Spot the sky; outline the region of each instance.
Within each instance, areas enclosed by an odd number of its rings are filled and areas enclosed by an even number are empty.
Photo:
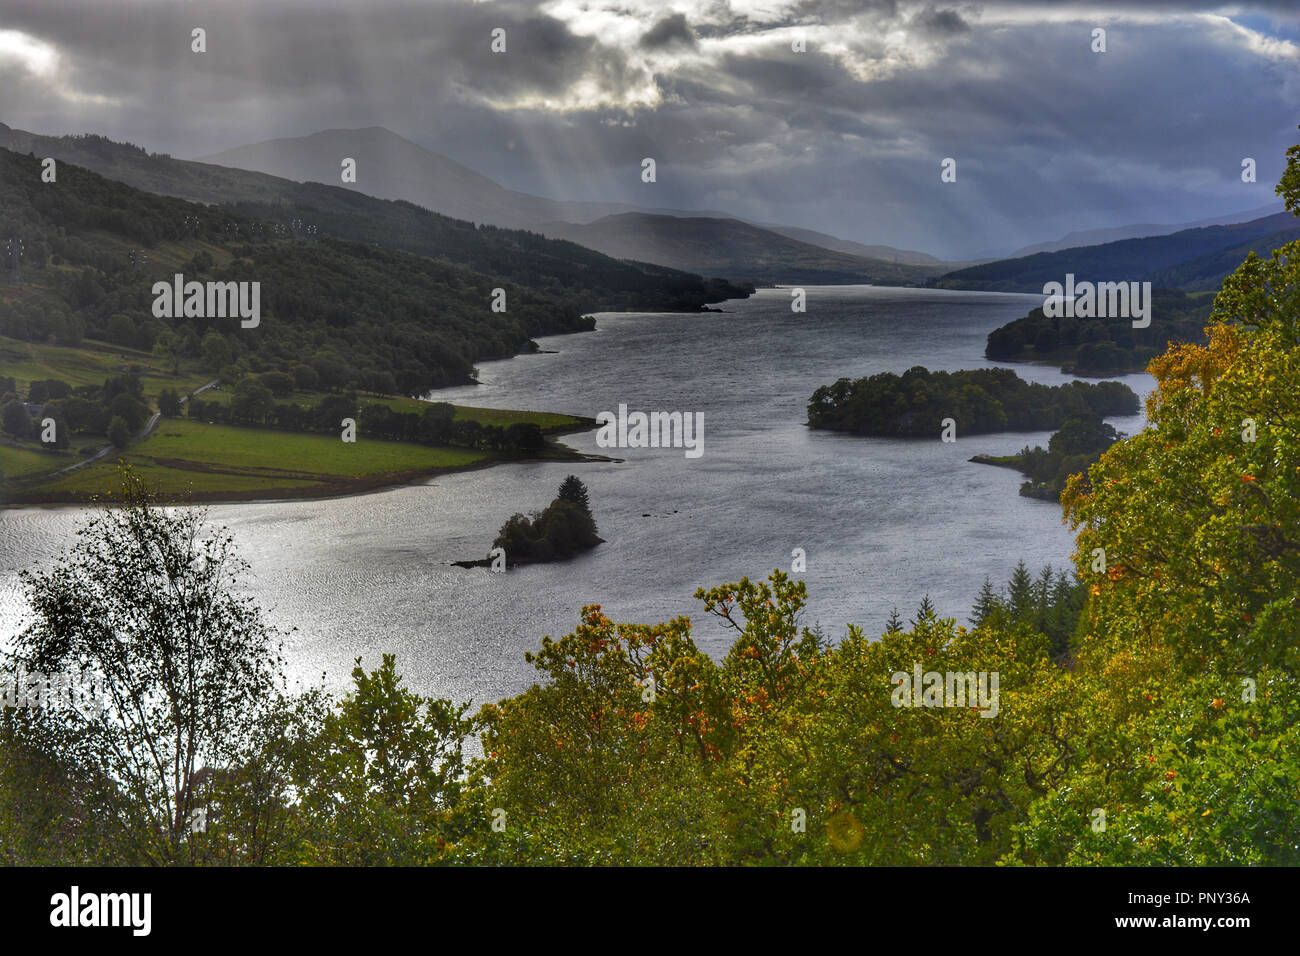
[[[597,199],[693,210],[723,210],[753,221],[787,224],[956,259],[996,254],[1078,230],[1145,222],[1187,222],[1269,205],[1289,147],[1300,140],[1300,0],[1242,3],[908,2],[904,0],[328,0],[220,0],[0,0],[0,122],[45,134],[93,132],[187,159],[258,141],[334,128],[385,127],[515,189],[557,199]],[[207,53],[191,50],[193,28],[207,30]],[[1256,159],[1256,183],[1242,183],[1242,159]],[[945,158],[956,159],[956,182],[940,181]],[[656,159],[656,182],[641,181],[645,157]],[[505,30],[505,53],[491,50],[494,29]],[[1093,52],[1096,28],[1105,29],[1106,52]]]

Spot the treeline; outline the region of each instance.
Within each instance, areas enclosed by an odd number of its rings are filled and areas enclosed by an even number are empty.
[[[954,418],[958,434],[1056,429],[1067,419],[1081,415],[1111,416],[1136,414],[1138,399],[1131,389],[1119,382],[1082,383],[1076,381],[1053,387],[1024,381],[1009,369],[986,369],[949,372],[928,370],[917,365],[901,375],[882,373],[856,380],[845,378],[816,390],[808,403],[808,424],[813,427],[877,436],[931,437],[940,432],[942,419]]]
[[[1041,307],[988,333],[985,356],[994,361],[1047,361],[1060,365],[1066,373],[1088,376],[1110,375],[1143,370],[1152,358],[1162,353],[1171,344],[1204,342],[1204,330],[1212,303],[1212,296],[1204,294],[1189,295],[1178,289],[1153,289],[1150,326],[1134,329],[1130,318],[1100,318],[1046,317]]]
[[[80,434],[105,436],[119,448],[125,447],[129,441],[148,421],[151,411],[146,401],[141,380],[136,370],[108,377],[102,385],[75,386],[57,379],[31,381],[26,401],[39,410],[40,420],[51,419],[55,422],[54,442],[42,442],[42,447],[60,449],[68,446],[72,438]],[[7,434],[18,440],[36,440],[43,429],[19,397],[13,377],[2,377],[0,383],[0,423]]]
[[[324,396],[313,405],[275,401],[272,390],[258,380],[247,378],[236,384],[228,401],[206,400],[197,396],[190,399],[186,409],[188,417],[210,423],[260,426],[292,431],[339,434],[346,418],[356,422],[358,435],[367,438],[411,442],[439,446],[455,446],[508,453],[531,453],[545,448],[545,434],[535,422],[518,422],[505,426],[485,424],[469,419],[455,421],[455,407],[446,403],[430,403],[419,412],[400,412],[383,403],[361,403],[353,392]]]

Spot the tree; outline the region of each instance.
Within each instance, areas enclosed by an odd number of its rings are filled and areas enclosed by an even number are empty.
[[[233,357],[230,345],[226,339],[219,331],[211,330],[203,338],[201,344],[201,357],[204,368],[212,372],[216,372],[231,364]]]
[[[252,600],[235,594],[247,565],[237,557],[229,534],[205,529],[203,512],[190,509],[171,511],[156,508],[137,477],[124,469],[120,507],[100,513],[81,530],[78,541],[48,570],[20,574],[34,622],[16,638],[11,663],[35,672],[89,675],[101,690],[105,708],[48,707],[34,713],[21,732],[24,739],[43,748],[100,788],[99,801],[134,861],[156,865],[198,860],[207,844],[190,833],[191,811],[202,808],[206,794],[246,806],[258,802],[238,787],[240,772],[253,768],[268,742],[264,730],[280,726],[271,718],[283,702],[279,634],[264,623]],[[249,846],[247,833],[232,837],[231,847]]]
[[[1102,451],[1109,447],[1118,439],[1118,435],[1113,427],[1102,420],[1100,416],[1090,414],[1086,416],[1075,416],[1067,419],[1049,441],[1048,449],[1052,454],[1069,455],[1090,454]]]
[[[402,688],[393,654],[384,654],[380,668],[367,674],[359,658],[352,674],[355,687],[334,710],[306,728],[301,745],[295,749],[291,777],[297,798],[293,808],[305,835],[303,863],[314,865],[425,865],[445,855],[463,827],[454,816],[462,791],[465,766],[463,745],[474,724],[464,717],[470,705],[422,697]]]
[[[138,431],[145,423],[149,416],[149,409],[133,395],[124,392],[115,396],[108,405],[108,412],[110,416],[120,417],[127,423],[128,429],[132,432]]]
[[[254,378],[245,378],[238,382],[234,389],[230,404],[231,415],[234,420],[243,422],[264,423],[266,417],[274,406],[273,398],[271,390]]]
[[[590,514],[590,506],[587,488],[583,482],[574,475],[569,475],[564,480],[559,488],[557,499],[571,502],[577,505],[584,511]]]
[[[1008,584],[1008,598],[1006,606],[1015,621],[1032,623],[1035,607],[1034,592],[1034,582],[1023,560],[1018,563]]]
[[[165,416],[170,418],[179,416],[181,411],[181,403],[176,391],[171,388],[165,388],[159,391],[158,402],[159,411]]]
[[[25,438],[30,434],[31,428],[30,418],[23,403],[14,399],[5,403],[0,411],[0,421],[3,425],[5,431],[16,438]]]
[[[937,612],[932,603],[928,594],[925,594],[918,608],[916,616],[912,622],[914,626],[918,626],[927,620],[931,620],[937,617]]]
[[[179,371],[180,354],[183,346],[182,340],[176,335],[169,331],[164,331],[155,341],[152,348],[152,354],[171,370],[171,375],[177,375]]]
[[[319,377],[315,369],[310,365],[303,363],[297,363],[292,368],[292,375],[297,388],[306,391],[315,390],[319,383]]]
[[[295,388],[295,379],[290,374],[278,371],[273,371],[259,375],[259,382],[270,390],[271,394],[278,398],[290,397]]]
[[[131,439],[132,431],[125,419],[120,416],[114,416],[108,426],[107,437],[114,447],[125,450]]]
[[[990,579],[986,576],[973,608],[970,620],[973,625],[977,627],[982,625],[1001,609],[1002,605],[997,593],[994,589]]]

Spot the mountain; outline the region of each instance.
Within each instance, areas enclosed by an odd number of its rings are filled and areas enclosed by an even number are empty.
[[[386,129],[373,127],[353,130],[338,129],[322,131],[303,137],[273,139],[198,158],[197,162],[263,173],[294,181],[328,183],[379,198],[408,201],[449,217],[515,228],[564,217],[563,204],[508,189],[441,154],[428,150]],[[356,160],[357,183],[341,183],[341,163],[344,157]],[[588,218],[596,218],[613,210],[603,208]]]
[[[805,229],[744,223],[724,212],[655,209],[624,203],[558,201],[510,190],[437,152],[425,148],[381,127],[327,130],[303,137],[274,139],[202,157],[197,161],[238,169],[256,171],[293,180],[339,184],[341,159],[349,156],[357,161],[357,183],[345,187],[381,198],[408,201],[451,217],[504,226],[536,229],[620,257],[680,268],[689,261],[708,273],[744,279],[772,278],[772,267],[782,249],[804,259],[807,267],[780,273],[786,281],[914,281],[958,267],[964,263],[946,263],[923,253],[860,244]],[[677,224],[682,236],[693,230],[703,236],[716,236],[717,226],[704,221],[723,220],[762,230],[831,252],[867,260],[869,264],[774,244],[771,235],[759,243],[753,235],[731,237],[728,255],[698,256],[704,241],[687,238],[690,255],[671,255],[679,243],[664,236],[670,226],[659,222],[649,235],[638,238],[630,233],[633,226],[651,224],[649,219],[626,219],[594,225],[597,221],[631,214],[690,221],[691,225]],[[928,272],[888,269],[887,264],[928,267]],[[585,230],[568,229],[574,224],[595,226]]]
[[[484,226],[434,213],[409,202],[378,199],[340,186],[294,182],[274,176],[172,158],[95,135],[50,137],[13,130],[0,123],[0,148],[75,164],[145,192],[219,206],[235,214],[266,221],[292,231],[311,228],[316,236],[353,240],[444,261],[539,291],[559,295],[580,311],[614,310],[697,311],[707,303],[747,294],[748,289],[654,265],[620,262],[572,243],[548,239],[536,233]]]
[[[951,270],[975,263],[969,262],[950,262],[942,260],[923,252],[899,249],[883,245],[867,245],[808,229],[769,223],[754,223],[759,227],[796,240],[858,257],[908,265],[942,267]]]
[[[475,361],[517,354],[533,336],[591,329],[594,324],[571,295],[536,290],[458,264],[329,236],[306,236],[273,219],[257,220],[230,210],[147,193],[66,162],[57,167],[57,185],[42,182],[40,159],[0,149],[0,197],[8,230],[23,240],[21,269],[10,261],[0,273],[0,334],[31,342],[76,346],[85,338],[149,352],[160,342],[198,360],[203,340],[215,332],[224,342],[225,359],[209,363],[211,373],[238,361],[246,371],[289,370],[296,364],[317,362],[327,377],[326,386],[418,394],[435,387],[471,382]],[[157,312],[155,281],[169,287],[178,272],[188,280],[258,284],[256,315],[226,316],[172,306]],[[509,308],[503,312],[490,309],[494,287],[504,289]]]
[[[1072,232],[1058,240],[1023,247],[1002,258],[1018,258],[1042,252],[1050,252],[1079,247],[1102,244],[1125,239],[1160,236],[1195,228],[1242,223],[1276,214],[1281,209],[1280,201],[1268,205],[1229,215],[1179,224],[1137,224]]]
[[[539,227],[547,237],[566,239],[616,258],[658,263],[676,269],[689,268],[713,275],[722,275],[759,284],[817,283],[832,284],[858,283],[919,284],[939,273],[945,266],[919,266],[851,255],[808,243],[731,218],[695,217],[688,218],[625,212],[585,224],[554,222]]]
[[[301,137],[271,139],[198,158],[198,162],[263,173],[295,181],[337,185],[380,198],[408,201],[453,218],[513,228],[529,228],[552,221],[584,223],[612,214],[633,211],[696,215],[678,210],[652,210],[626,203],[558,201],[508,189],[444,155],[428,149],[380,126],[360,129],[332,129]],[[357,161],[357,183],[341,183],[341,161],[346,157]]]
[[[1002,260],[950,272],[932,281],[933,286],[953,289],[1041,293],[1045,282],[1062,282],[1067,273],[1074,273],[1076,281],[1145,281],[1194,290],[1214,287],[1243,260],[1252,249],[1263,257],[1281,245],[1300,238],[1300,223],[1291,214],[1284,212],[1243,223],[1187,229],[1169,235],[1126,240]]]

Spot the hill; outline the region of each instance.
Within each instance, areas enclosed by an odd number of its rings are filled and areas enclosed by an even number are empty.
[[[434,213],[408,202],[383,200],[338,186],[294,182],[264,174],[181,160],[94,135],[45,137],[0,126],[0,147],[81,166],[141,191],[222,207],[244,215],[325,236],[355,240],[445,261],[567,299],[577,310],[699,311],[705,304],[748,294],[744,287],[658,267],[619,262],[593,251],[531,232],[484,226]]]
[[[1149,281],[1170,286],[1169,275],[1184,279],[1190,288],[1213,288],[1253,249],[1263,256],[1284,243],[1300,237],[1300,227],[1289,213],[1281,213],[1244,223],[1188,229],[1165,236],[1130,239],[997,261],[950,272],[930,282],[934,287],[966,290],[1041,293],[1046,282],[1061,281],[1067,273],[1073,273],[1077,281]]]
[[[868,245],[809,229],[769,223],[754,223],[760,227],[795,240],[818,246],[833,251],[864,258],[908,265],[932,267],[937,271],[945,272],[975,263],[947,262],[923,252],[899,249],[884,245]]]
[[[1242,223],[1273,215],[1280,211],[1278,202],[1265,206],[1224,216],[1176,224],[1142,223],[1070,232],[1059,240],[1039,243],[1019,248],[1000,258],[1019,258],[1042,252],[1051,252],[1129,239],[1166,235],[1195,228]]]
[[[734,219],[705,217],[677,217],[625,212],[584,225],[554,222],[541,227],[546,236],[566,239],[617,258],[656,263],[676,269],[687,269],[759,284],[792,283],[850,283],[919,284],[935,274],[935,269],[839,253]]]
[[[198,158],[197,162],[273,175],[298,182],[314,181],[331,185],[340,185],[340,162],[345,156],[357,160],[358,181],[344,188],[381,198],[408,201],[447,216],[511,228],[532,228],[550,221],[584,223],[609,215],[631,211],[691,215],[726,213],[691,213],[680,210],[650,209],[629,203],[554,200],[510,189],[444,155],[424,147],[380,126],[358,129],[329,129],[305,136],[278,138],[233,148]]]

